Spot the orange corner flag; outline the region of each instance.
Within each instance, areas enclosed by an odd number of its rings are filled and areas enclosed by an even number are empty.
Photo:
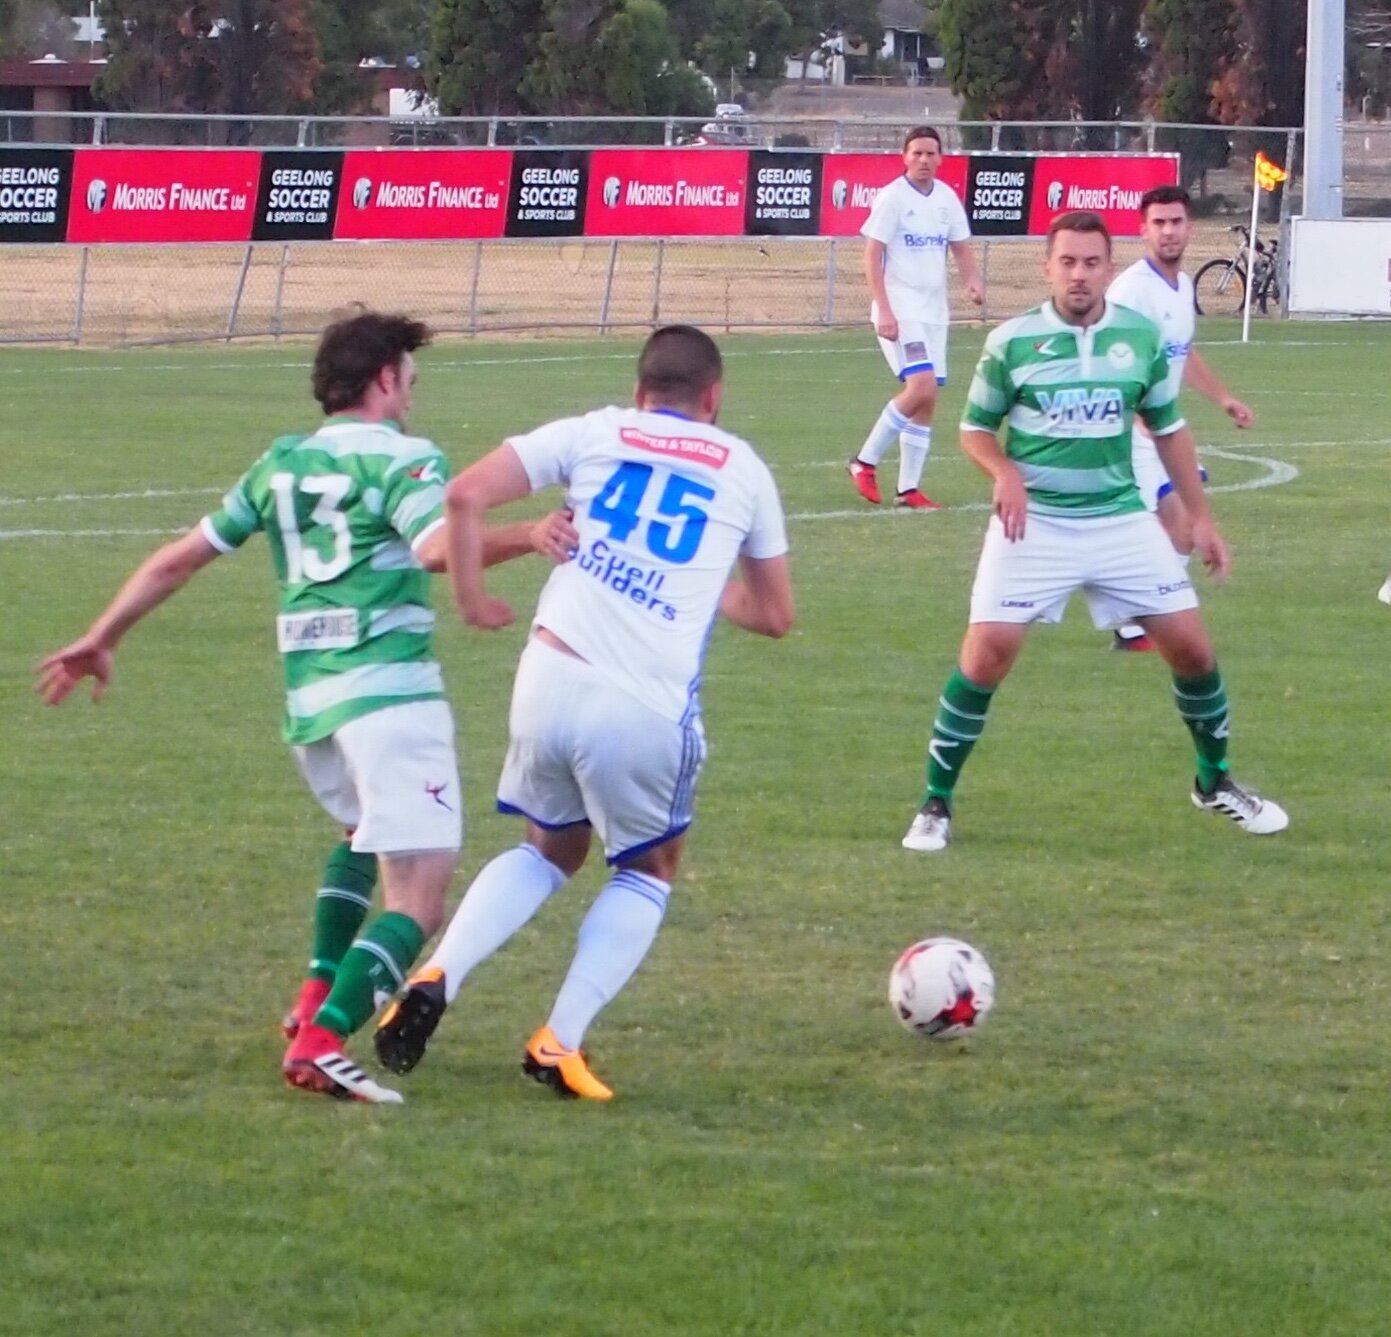
[[[1264,152],[1258,151],[1255,158],[1254,176],[1256,185],[1264,191],[1273,192],[1279,184],[1288,179],[1289,173],[1282,167],[1267,156]]]

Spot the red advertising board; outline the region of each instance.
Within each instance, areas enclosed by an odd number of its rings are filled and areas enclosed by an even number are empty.
[[[854,236],[858,234],[880,189],[904,172],[902,156],[896,153],[828,153],[823,160],[820,234],[826,236]],[[943,157],[938,177],[960,195],[964,194],[967,158],[958,154]]]
[[[746,150],[709,148],[687,149],[596,149],[591,153],[586,210],[586,234],[593,236],[728,236],[744,234],[748,155]]]
[[[345,153],[334,236],[341,239],[490,239],[504,236],[513,154],[511,149],[354,150]]]
[[[79,243],[157,243],[246,241],[250,236],[262,155],[254,150],[80,148],[75,152],[67,240]]]
[[[1115,236],[1135,236],[1139,230],[1138,208],[1141,196],[1154,186],[1178,183],[1178,159],[1174,156],[1090,157],[1041,155],[1034,163],[1033,195],[1028,228],[1030,235],[1044,235],[1052,218],[1061,212],[1081,209],[1099,213]]]

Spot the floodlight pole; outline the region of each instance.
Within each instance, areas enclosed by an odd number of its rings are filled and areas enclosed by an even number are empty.
[[[1344,68],[1346,35],[1345,0],[1308,0],[1306,57],[1305,133],[1303,215],[1314,218],[1340,218],[1343,212],[1343,154]]]

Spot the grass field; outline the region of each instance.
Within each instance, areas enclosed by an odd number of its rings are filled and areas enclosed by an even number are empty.
[[[34,660],[78,632],[159,535],[193,523],[272,435],[312,421],[304,347],[0,352],[0,591],[0,847],[5,1036],[0,1052],[0,1333],[113,1334],[839,1335],[1300,1337],[1387,1331],[1390,1179],[1386,648],[1391,612],[1372,598],[1391,558],[1386,491],[1391,328],[1262,324],[1251,348],[1214,323],[1209,357],[1262,416],[1242,435],[1203,402],[1190,405],[1237,561],[1232,583],[1202,592],[1234,699],[1234,772],[1277,796],[1293,815],[1287,835],[1257,841],[1190,807],[1191,750],[1154,657],[1112,655],[1078,604],[1060,629],[1040,630],[1002,693],[959,793],[957,843],[940,857],[904,853],[931,715],[961,633],[987,489],[956,451],[954,424],[981,332],[958,331],[926,489],[948,508],[930,516],[870,513],[840,467],[892,387],[866,336],[730,338],[726,423],[765,449],[791,513],[799,628],[776,645],[721,628],[710,653],[705,704],[712,747],[686,867],[652,958],[590,1033],[596,1068],[620,1093],[610,1107],[561,1105],[517,1075],[521,1043],[545,1015],[600,874],[590,868],[462,994],[398,1110],[340,1106],[282,1088],[276,1023],[302,972],[313,891],[334,830],[307,798],[277,737],[279,687],[264,550],[220,563],[129,638],[108,700],[45,713],[28,689]],[[463,463],[512,429],[628,395],[633,344],[444,345],[426,355],[414,425]],[[489,638],[446,624],[439,639],[463,740],[470,824],[464,875],[518,836],[490,807],[520,626]],[[995,1015],[965,1051],[904,1034],[883,1000],[888,967],[902,946],[937,931],[967,937],[990,957],[1001,987]],[[496,572],[496,589],[526,606],[544,573],[536,562]]]

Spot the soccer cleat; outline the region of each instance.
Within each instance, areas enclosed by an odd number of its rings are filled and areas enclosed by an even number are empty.
[[[444,971],[438,967],[427,967],[408,982],[404,995],[388,1005],[377,1025],[373,1039],[378,1061],[389,1071],[400,1074],[408,1073],[418,1064],[447,1006]]]
[[[286,1039],[294,1041],[302,1026],[311,1022],[332,989],[331,982],[311,976],[304,981],[291,1009],[282,1020],[281,1027]]]
[[[944,799],[934,796],[929,798],[915,817],[901,843],[905,849],[921,852],[936,852],[944,849],[951,841],[951,814],[949,806]]]
[[[1117,651],[1135,653],[1155,652],[1157,647],[1148,635],[1143,633],[1137,636],[1124,636],[1120,630],[1115,630],[1113,634],[1112,649]]]
[[[1377,593],[1378,600],[1385,604],[1391,605],[1391,575],[1388,575],[1386,580],[1379,589]]]
[[[898,492],[895,497],[894,506],[915,510],[934,510],[941,509],[941,505],[928,497],[918,488],[914,488]]]
[[[404,1104],[400,1093],[377,1083],[342,1052],[342,1038],[325,1028],[309,1023],[304,1025],[284,1057],[282,1069],[287,1084],[309,1092],[340,1099],[382,1104]]]
[[[599,1101],[609,1101],[615,1093],[591,1073],[584,1050],[567,1049],[559,1043],[548,1025],[536,1032],[526,1046],[522,1063],[522,1072],[564,1098],[580,1098]]]
[[[1287,828],[1289,824],[1288,814],[1277,804],[1240,785],[1224,772],[1210,793],[1201,792],[1196,781],[1191,796],[1194,806],[1229,818],[1244,830],[1256,835],[1274,834]]]
[[[857,491],[868,502],[875,505],[881,504],[881,496],[877,482],[875,466],[867,464],[855,457],[847,463],[846,468]]]

